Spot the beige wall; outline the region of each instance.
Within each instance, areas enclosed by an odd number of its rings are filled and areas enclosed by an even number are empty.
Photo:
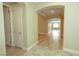
[[[3,12],[3,7],[1,2],[0,4],[0,55],[6,55],[5,48],[5,38],[4,29],[4,25]]]
[[[79,3],[73,3],[71,4],[66,6],[65,9],[65,23],[64,27],[65,25],[64,32],[64,47],[67,48],[79,51],[79,46],[78,48],[79,44],[79,25],[78,27],[79,23]]]
[[[41,33],[39,34],[43,33],[44,33],[44,34],[48,32],[48,19],[45,19],[47,18],[39,14],[38,15],[38,33]]]
[[[27,48],[31,47],[31,46],[37,42],[38,36],[38,30],[37,25],[38,27],[37,18],[37,13],[35,13],[35,8],[34,4],[29,3],[25,3],[26,5],[26,24],[27,36]]]

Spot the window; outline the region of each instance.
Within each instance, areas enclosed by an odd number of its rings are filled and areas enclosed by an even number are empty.
[[[59,23],[53,23],[53,28],[59,28]]]

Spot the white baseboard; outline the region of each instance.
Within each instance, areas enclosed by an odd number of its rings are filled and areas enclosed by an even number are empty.
[[[63,50],[70,53],[79,55],[79,51],[67,48],[64,48]]]
[[[23,49],[29,51],[35,46],[39,43],[37,42],[36,41],[33,45],[27,48],[23,47]]]

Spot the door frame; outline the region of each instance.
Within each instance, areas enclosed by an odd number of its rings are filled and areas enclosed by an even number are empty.
[[[9,46],[16,46],[14,45],[13,34],[13,29],[12,18],[12,9],[10,5],[3,3],[3,6],[5,6],[9,8],[9,10],[10,16],[9,14],[10,21],[10,25],[11,23],[10,27],[11,39],[11,45]]]
[[[13,11],[12,10],[13,10],[13,6],[5,3],[3,3],[3,6],[7,6],[9,8],[9,12],[10,12],[10,24],[11,24],[11,46],[14,46],[17,47],[15,44],[15,42],[14,42],[14,31],[13,31],[14,29],[13,29]],[[21,2],[17,2],[17,4],[21,6],[21,5],[25,5],[24,3],[21,3]],[[23,40],[22,40],[22,44],[20,48],[22,48],[23,50],[24,46],[23,46]],[[22,4],[20,5],[20,4]],[[24,38],[23,39],[24,39]]]

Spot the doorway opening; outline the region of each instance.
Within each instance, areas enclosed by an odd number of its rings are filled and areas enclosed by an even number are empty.
[[[24,33],[23,29],[24,29],[23,25],[23,21],[25,21],[24,18],[23,13],[24,15],[24,11],[23,11],[25,7],[23,4],[24,3],[10,2],[4,2],[3,5],[4,21],[5,35],[5,40],[6,46],[5,44],[6,50],[6,55],[10,55],[8,56],[13,55],[22,55],[25,51],[24,52],[23,47],[24,41],[23,43],[24,39]]]
[[[56,6],[50,6],[43,8],[39,10],[38,11],[38,39],[39,43],[41,46],[45,46],[53,50],[62,50],[63,48],[63,39],[64,41],[63,36],[64,30],[63,32],[64,28],[64,6],[60,5],[61,6],[58,5]]]

